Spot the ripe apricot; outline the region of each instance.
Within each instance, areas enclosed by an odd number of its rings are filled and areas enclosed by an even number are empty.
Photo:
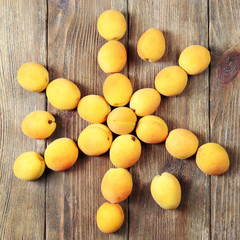
[[[223,147],[218,144],[214,143],[206,143],[199,148],[196,155],[196,162],[198,167],[205,173],[211,175],[219,175],[225,173],[228,169],[230,164],[229,157],[226,151]]]
[[[159,117],[151,115],[147,116],[145,116],[140,119],[137,125],[136,129],[136,133],[139,139],[145,143],[154,144],[163,142],[167,137],[168,133],[168,129],[167,125],[164,121],[164,120]]]
[[[79,102],[78,107],[77,109],[80,116],[85,120],[91,123],[102,123],[106,121],[107,117],[111,110],[111,108],[104,98],[102,96],[96,95],[90,95],[83,97]]]
[[[126,134],[130,133],[134,130],[136,123],[137,119],[136,115],[130,108],[124,107],[121,107],[114,109],[108,116],[107,120],[107,124],[111,131],[115,133],[120,135],[122,134]]]
[[[130,102],[130,108],[134,111],[137,116],[144,116],[149,115],[155,112],[160,104],[161,100],[161,97],[159,93],[155,89],[151,88],[142,88],[144,89],[137,90],[132,96]]]
[[[24,134],[32,138],[37,139],[44,139],[49,137],[53,133],[56,128],[55,118],[48,112],[44,111],[34,111],[26,116],[22,122],[21,127],[22,130]]]
[[[137,50],[139,57],[146,61],[153,62],[157,61],[162,58],[163,55],[165,51],[165,39],[162,32],[159,30],[154,28],[150,28],[145,32],[143,34],[140,38],[137,45]]]
[[[114,204],[106,202],[105,203],[101,205],[97,212],[97,225],[101,232],[102,231],[104,233],[112,233],[117,231],[122,225],[124,221],[124,213],[122,207],[118,204]]]
[[[184,49],[180,55],[179,60],[179,66],[183,68],[189,75],[195,75],[199,74],[205,70],[208,66],[210,64],[211,56],[210,58],[210,53],[208,49],[202,46],[198,45],[193,45]]]
[[[110,159],[113,164],[117,167],[122,168],[128,168],[135,164],[139,159],[141,155],[141,144],[140,142],[135,136],[131,135],[121,135],[116,138],[113,142],[110,149]]]
[[[112,10],[108,10],[104,12],[99,16],[97,24],[97,28],[100,35],[107,40],[118,40],[122,38],[126,31],[127,27],[126,21],[124,16],[120,11]]]
[[[120,42],[113,40],[114,41],[110,41],[103,45],[99,51],[98,56],[98,62],[101,69],[106,73],[116,73],[121,71],[125,65],[127,60],[127,53],[125,48],[123,44]]]
[[[107,126],[106,126],[102,124],[92,124],[88,126],[80,133],[78,140],[78,145],[81,151],[87,155],[92,156],[97,156],[103,154],[108,151],[112,143],[112,133]]]
[[[103,92],[104,96],[110,105],[117,107],[123,106],[127,104],[130,100],[133,91],[131,83],[129,79],[124,75],[119,73],[114,73],[116,74],[112,74],[106,78],[104,83],[103,86]]]
[[[179,182],[177,178],[173,175],[169,173],[165,172],[160,175],[155,176],[152,181],[151,186],[151,193],[153,198],[161,208],[168,210],[172,209],[176,209],[179,205],[181,201],[181,187]]]
[[[14,173],[17,178],[24,180],[33,180],[37,179],[42,176],[43,173],[45,169],[45,162],[43,158],[38,153],[34,152],[26,152],[22,154],[15,160],[13,168]]]
[[[37,63],[29,62],[30,63],[26,63],[21,66],[18,71],[17,76],[19,84],[25,89],[29,91],[36,92],[40,92],[44,90],[47,86],[49,82],[49,74],[46,68],[45,68],[41,65]]]
[[[112,203],[118,203],[123,201],[128,198],[132,190],[133,184],[132,177],[128,170],[121,168],[110,168],[105,174],[102,180],[101,186],[101,190],[103,195],[106,200]]]
[[[185,88],[187,84],[188,78],[187,74],[181,67],[177,66],[173,66],[165,68],[159,72],[155,79],[155,86],[159,93],[165,96],[172,97],[180,94]]]
[[[77,107],[81,95],[80,91],[76,85],[72,82],[66,79],[60,78],[52,81],[48,86],[46,92],[47,97],[50,103],[56,108],[62,110],[71,110]]]
[[[45,151],[44,158],[45,156],[45,161],[48,168],[52,169],[54,171],[62,171],[67,169],[73,166],[76,161],[77,160],[79,151],[77,146],[74,141],[68,138],[60,138],[56,140],[55,140],[51,143],[50,143]]]
[[[198,139],[191,131],[184,129],[182,129],[178,128],[180,129],[175,129],[170,132],[168,137],[166,140],[166,148],[170,155],[171,155],[176,158],[181,159],[186,159],[190,157],[196,153],[199,143]]]

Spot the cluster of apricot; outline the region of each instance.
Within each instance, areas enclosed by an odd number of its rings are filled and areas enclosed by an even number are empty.
[[[154,144],[161,143],[166,140],[166,150],[174,157],[180,159],[187,159],[196,153],[196,162],[199,168],[206,174],[216,175],[224,173],[229,167],[229,157],[224,148],[215,143],[208,143],[203,145],[198,149],[199,143],[198,139],[191,131],[184,129],[174,129],[168,135],[168,127],[164,120],[157,116],[152,115],[160,105],[162,95],[171,97],[179,95],[185,89],[188,79],[188,75],[195,75],[204,71],[210,63],[210,53],[205,47],[197,45],[190,46],[183,50],[179,59],[179,66],[168,67],[159,72],[155,80],[156,89],[146,88],[138,90],[134,93],[130,80],[124,75],[120,73],[127,61],[127,53],[123,44],[118,41],[125,34],[127,26],[125,18],[121,12],[113,10],[107,10],[99,16],[97,27],[100,35],[108,41],[98,52],[98,64],[104,72],[111,74],[105,80],[103,87],[103,97],[98,95],[89,95],[80,99],[81,95],[80,91],[74,83],[65,79],[55,79],[49,85],[49,78],[48,71],[41,65],[34,63],[27,63],[21,66],[18,72],[18,80],[21,86],[30,91],[39,92],[45,89],[48,100],[56,109],[69,110],[76,108],[80,116],[91,124],[81,131],[78,141],[78,147],[70,138],[60,138],[48,145],[43,158],[37,153],[33,152],[24,153],[17,158],[14,164],[14,173],[19,179],[32,180],[39,178],[44,172],[46,163],[47,167],[55,171],[62,171],[71,167],[77,161],[79,149],[85,154],[91,156],[98,156],[105,153],[109,150],[110,160],[116,168],[112,168],[107,171],[102,179],[101,188],[102,193],[107,202],[100,207],[97,213],[97,225],[102,232],[109,233],[115,232],[122,226],[124,219],[124,213],[119,203],[127,199],[133,189],[133,183],[131,175],[127,169],[136,163],[141,155],[141,145],[139,138],[143,143]],[[154,177],[151,184],[151,193],[155,201],[164,209],[174,209],[179,206],[181,199],[181,187],[177,178],[169,173],[165,172]],[[33,139],[44,139],[49,137],[54,131],[56,127],[55,119],[50,113],[43,111],[35,111],[26,116],[22,123],[22,132]],[[160,30],[152,28],[146,31],[138,41],[137,50],[139,56],[144,60],[152,62],[158,61],[163,55],[165,51],[165,38]],[[120,135],[113,140],[113,133]],[[136,128],[136,136],[130,134]],[[115,107],[111,112],[111,106]],[[138,123],[136,117],[140,117]],[[107,126],[103,124],[107,120]]]

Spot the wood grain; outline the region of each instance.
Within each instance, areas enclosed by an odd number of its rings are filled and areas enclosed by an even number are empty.
[[[210,239],[210,183],[209,178],[199,171],[196,165],[193,157],[187,160],[178,160],[171,157],[166,151],[164,144],[150,145],[143,144],[143,152],[140,161],[132,167],[132,172],[134,180],[134,184],[133,193],[130,198],[129,205],[129,239],[172,239]],[[208,16],[207,11],[208,5],[208,1],[166,1],[162,0],[152,1],[142,1],[140,5],[137,0],[128,0],[129,24],[129,56],[130,60],[129,69],[129,73],[130,77],[134,83],[135,90],[145,87],[154,87],[154,80],[157,73],[163,68],[167,66],[176,65],[180,52],[186,47],[193,44],[200,44],[208,47]],[[198,76],[190,77],[187,87],[182,94],[176,97],[170,98],[163,97],[160,107],[156,114],[164,119],[167,123],[170,130],[177,128],[185,128],[194,132],[198,137],[201,144],[208,141],[209,130],[208,121],[208,101],[209,97],[208,88],[208,71]],[[170,211],[166,211],[160,208],[151,197],[150,188],[151,179],[156,175],[166,171],[172,173],[179,179],[182,187],[182,202],[177,210]],[[166,51],[164,56],[158,63],[151,63],[142,61],[138,56],[136,50],[137,42],[142,33],[152,27],[162,30],[166,39]]]
[[[45,176],[41,177],[37,182],[29,182],[20,180],[15,177],[12,169],[14,161],[21,153],[28,151],[36,151],[43,155],[45,145],[45,141],[37,141],[29,138],[22,133],[20,128],[23,118],[29,113],[35,110],[45,110],[46,103],[45,98],[45,93],[32,93],[25,90],[17,83],[17,70],[24,62],[37,62],[46,66],[46,1],[30,0],[17,1],[13,0],[1,0],[0,3],[0,116],[1,120],[0,127],[0,239],[4,240],[15,239],[44,239],[45,207]]]
[[[240,70],[240,44],[239,46],[240,30],[238,24],[240,17],[239,7],[240,1],[232,1],[226,2],[222,0],[216,1],[210,0],[210,44],[212,55],[210,90],[210,138],[211,142],[215,142],[220,144],[225,147],[229,155],[230,161],[230,168],[223,176],[215,176],[211,178],[211,222],[212,228],[211,233],[212,239],[240,239],[240,174],[239,153],[240,137],[239,133],[240,111],[240,78],[239,74]]]

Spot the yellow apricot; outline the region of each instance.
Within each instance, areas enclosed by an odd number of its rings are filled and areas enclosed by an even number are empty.
[[[198,139],[191,131],[184,129],[182,129],[178,128],[180,129],[175,129],[170,132],[169,135],[166,140],[166,148],[170,155],[171,155],[176,158],[181,159],[186,159],[190,157],[196,153],[199,143]]]
[[[124,221],[124,213],[122,207],[118,204],[114,204],[106,202],[105,203],[101,205],[97,212],[97,225],[101,232],[102,231],[104,233],[112,233],[117,231],[122,225]]]
[[[107,40],[118,40],[122,38],[126,31],[127,26],[126,21],[124,16],[120,11],[112,10],[108,10],[104,12],[99,16],[97,24],[97,28],[100,35]]]
[[[60,138],[56,140],[55,140],[51,143],[50,143],[45,151],[44,158],[45,156],[45,161],[48,168],[52,169],[54,171],[62,171],[72,167],[77,160],[79,151],[77,146],[74,141],[68,138]]]
[[[132,96],[130,102],[130,108],[134,111],[137,116],[144,116],[149,115],[155,112],[160,104],[161,100],[161,97],[159,93],[155,89],[151,88],[142,88],[144,89],[137,90]]]
[[[45,111],[34,111],[26,116],[22,122],[21,127],[22,130],[24,134],[32,138],[37,139],[45,139],[49,137],[54,131],[56,128],[55,118],[49,113]]]
[[[103,154],[108,151],[112,143],[112,133],[109,129],[109,128],[102,124],[92,124],[88,126],[80,133],[78,140],[78,145],[81,151],[85,154],[91,156],[97,156]]]
[[[111,131],[119,135],[131,133],[134,129],[136,124],[137,119],[136,115],[130,108],[124,107],[118,107],[120,108],[115,108],[108,116],[107,120],[107,124]]]
[[[43,158],[38,153],[34,152],[26,152],[22,154],[15,160],[13,168],[14,173],[17,178],[24,180],[33,180],[37,179],[42,176],[43,173],[45,169],[45,162]]]
[[[165,96],[171,97],[179,95],[185,88],[187,84],[188,78],[187,74],[181,67],[177,66],[173,66],[165,68],[159,72],[155,79],[155,86],[159,93]]]
[[[141,144],[140,142],[135,136],[131,135],[123,135],[119,136],[114,140],[110,149],[110,159],[113,164],[117,167],[122,168],[128,168],[135,164],[139,159],[141,155]]]
[[[130,100],[133,91],[132,86],[130,81],[125,75],[118,73],[110,75],[106,78],[104,83],[103,86],[103,92],[104,96],[110,105],[117,107],[123,106],[127,104]]]
[[[102,123],[106,121],[108,115],[111,111],[111,107],[109,105],[103,97],[98,95],[90,95],[83,97],[79,102],[78,107],[77,109],[80,116],[85,120],[91,123]]]
[[[25,89],[29,91],[36,92],[40,92],[44,90],[47,86],[49,82],[49,74],[46,68],[45,68],[41,65],[37,63],[28,62],[30,63],[26,63],[21,66],[18,71],[17,76],[19,84]]]
[[[127,60],[127,53],[125,48],[123,44],[120,42],[113,40],[114,41],[110,41],[103,45],[99,51],[98,56],[98,62],[101,69],[106,73],[116,73],[121,71],[125,65]]]
[[[139,139],[145,143],[154,144],[163,142],[167,137],[168,133],[168,129],[167,125],[164,121],[164,120],[159,117],[151,115],[147,116],[145,116],[140,119],[137,125],[136,129],[136,133]]]
[[[165,51],[165,39],[162,32],[159,30],[154,28],[150,28],[145,32],[143,34],[140,38],[137,45],[137,50],[139,57],[146,61],[153,62],[157,61],[162,58],[163,55]]]
[[[153,198],[161,208],[168,210],[172,209],[176,209],[179,205],[181,201],[181,187],[179,182],[177,178],[173,175],[169,173],[165,172],[160,175],[155,176],[152,181],[151,186],[151,193]]]
[[[218,144],[214,143],[206,143],[199,148],[196,155],[196,162],[198,167],[205,173],[211,175],[219,175],[225,173],[228,169],[230,164],[229,157],[226,151],[223,147]]]
[[[105,174],[102,180],[101,186],[101,190],[103,195],[106,200],[112,203],[118,203],[123,201],[127,199],[131,192],[133,186],[132,177],[128,170],[121,168],[110,168]]]
[[[76,85],[72,82],[66,79],[59,78],[52,81],[48,86],[46,92],[47,97],[50,103],[56,108],[62,110],[71,110],[77,107],[81,95],[80,91]]]
[[[211,60],[210,53],[208,49],[202,46],[198,45],[193,45],[184,49],[180,55],[179,60],[179,66],[183,68],[189,75],[195,75],[199,74],[205,70],[208,66],[209,65]]]

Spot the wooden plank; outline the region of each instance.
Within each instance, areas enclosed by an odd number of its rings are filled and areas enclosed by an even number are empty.
[[[1,0],[0,5],[0,108],[0,114],[1,118],[0,129],[0,211],[0,239],[44,239],[45,209],[45,176],[33,182],[21,181],[15,177],[12,170],[14,161],[21,153],[28,151],[36,151],[42,154],[44,153],[45,141],[37,141],[29,138],[21,132],[21,122],[26,115],[35,110],[45,110],[46,104],[45,93],[32,93],[25,90],[17,83],[17,70],[23,63],[31,61],[46,65],[46,0],[25,0],[21,1],[9,0]]]
[[[97,63],[97,54],[99,49],[106,41],[100,37],[97,31],[97,17],[104,11],[112,8],[122,11],[127,17],[127,6],[126,1],[83,1],[59,1],[49,0],[49,17],[48,30],[49,35],[48,54],[48,62],[52,80],[59,77],[63,77],[73,81],[79,86],[83,96],[90,94],[98,94],[102,95],[102,89],[103,81],[107,76],[99,67]],[[110,165],[108,154],[98,157],[86,157],[81,152],[77,163],[70,169],[64,172],[49,172],[47,177],[46,216],[46,239],[106,239],[108,236],[102,233],[97,229],[96,222],[96,215],[98,207],[105,201],[101,194],[100,186],[103,175],[109,169]],[[66,136],[77,141],[79,134],[88,124],[78,116],[76,110],[72,111],[58,111],[48,104],[48,110],[57,115],[57,130],[50,140],[51,141],[57,138]],[[128,231],[127,224],[127,201],[123,204],[126,220],[123,227],[119,232],[110,236],[111,239],[126,239]],[[127,43],[127,34],[121,42]],[[125,73],[127,73],[127,68],[124,69]]]
[[[240,14],[239,9],[240,1],[227,1],[220,0],[216,1],[210,0],[210,43],[213,59],[211,66],[210,97],[210,140],[220,144],[227,149],[230,159],[230,169],[223,176],[215,176],[211,178],[211,235],[212,239],[240,239],[240,184],[239,144],[240,134],[239,136],[240,106],[240,78],[239,74],[240,68],[240,44],[239,46],[240,30],[237,23],[240,21]]]
[[[132,169],[134,181],[133,193],[130,198],[129,207],[129,239],[172,239],[209,239],[210,235],[210,182],[208,177],[198,170],[193,157],[188,160],[180,160],[172,158],[166,151],[164,144],[152,145],[143,144],[143,152],[140,160]],[[181,51],[186,47],[193,44],[199,44],[208,47],[208,1],[181,0],[171,1],[162,0],[150,1],[142,1],[140,5],[137,0],[128,0],[129,24],[129,73],[130,77],[134,82],[135,90],[145,87],[154,87],[154,80],[156,75],[162,68],[177,64],[178,58]],[[164,119],[167,123],[170,130],[177,128],[185,128],[193,131],[198,137],[201,144],[208,141],[209,131],[208,104],[209,106],[208,71],[206,71],[198,76],[189,77],[189,82],[186,88],[182,94],[176,97],[170,98],[162,97],[162,102],[156,114]],[[160,208],[151,197],[150,188],[151,179],[156,175],[166,171],[172,173],[179,179],[182,187],[182,202],[177,210],[167,211]],[[151,27],[155,27],[163,31],[166,39],[166,51],[163,59],[156,63],[143,62],[138,56],[136,50],[137,42],[144,31]]]

